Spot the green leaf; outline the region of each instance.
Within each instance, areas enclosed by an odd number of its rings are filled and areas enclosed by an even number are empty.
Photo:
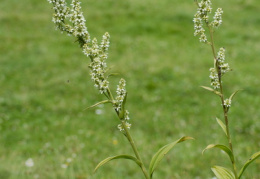
[[[216,94],[221,97],[222,96],[220,92],[213,89],[209,87],[204,86],[200,86],[203,88]]]
[[[232,152],[227,146],[219,144],[211,144],[209,145],[203,150],[202,155],[205,151],[206,150],[214,148],[218,148],[225,152],[227,154],[228,154],[229,157],[232,163],[234,162],[234,157]]]
[[[125,107],[127,96],[127,92],[124,97],[121,109],[119,113],[119,117],[121,121],[122,120],[125,118]]]
[[[87,110],[91,108],[95,107],[101,104],[110,103],[111,103],[113,102],[109,100],[105,100],[100,102],[99,102],[91,106],[86,108],[85,110]]]
[[[220,126],[223,130],[227,137],[227,133],[226,126],[220,119],[216,118],[217,121]]]
[[[260,155],[260,151],[255,153],[249,158],[251,159],[248,159],[242,168],[239,173],[238,179],[240,179],[240,178],[245,170],[248,166],[248,165],[258,158]]]
[[[214,173],[218,179],[235,179],[235,176],[233,172],[229,169],[219,166],[213,166],[211,169]]]
[[[240,89],[232,93],[230,97],[229,98],[232,102],[233,97],[237,94],[237,92],[241,91],[243,89]]]
[[[110,73],[108,76],[108,77],[113,76],[118,76],[120,74],[118,73]]]
[[[95,172],[96,172],[98,168],[110,161],[116,159],[129,159],[133,161],[139,166],[141,167],[141,162],[136,158],[132,156],[128,155],[116,155],[118,156],[109,157],[100,162],[96,167],[94,171]]]
[[[157,153],[156,152],[152,159],[150,163],[149,169],[149,173],[152,178],[152,176],[154,171],[159,164],[163,157],[178,143],[188,140],[193,139],[192,137],[187,136],[183,137],[173,142],[166,145],[159,149]]]

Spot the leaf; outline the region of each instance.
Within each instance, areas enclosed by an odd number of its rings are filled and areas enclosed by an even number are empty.
[[[187,140],[193,139],[192,137],[186,136],[184,137],[183,137],[175,141],[164,146],[157,151],[153,157],[150,163],[149,169],[149,173],[152,178],[152,176],[154,171],[159,164],[162,159],[176,144],[184,141]]]
[[[133,161],[139,166],[141,167],[141,162],[136,158],[132,156],[128,155],[116,155],[118,156],[109,157],[105,159],[98,164],[94,170],[94,172],[96,172],[98,168],[102,166],[108,162],[115,159],[129,159]]]
[[[235,179],[235,176],[233,172],[229,169],[219,166],[213,166],[211,169],[214,173],[218,179]]]
[[[220,92],[213,89],[209,87],[204,86],[200,86],[203,88],[216,94],[221,97],[222,95]]]
[[[227,133],[226,126],[220,119],[216,118],[217,121],[220,126],[223,130],[227,137]]]
[[[95,107],[101,104],[110,103],[111,103],[113,102],[109,100],[105,100],[100,102],[99,102],[91,106],[86,108],[85,110],[87,110],[91,108]]]
[[[118,76],[120,74],[118,73],[110,73],[108,76],[108,77],[113,76]]]
[[[127,91],[124,97],[121,109],[119,113],[119,117],[121,121],[122,120],[125,118],[125,107],[127,96]]]
[[[209,145],[203,150],[202,155],[205,151],[206,150],[214,148],[218,148],[225,152],[227,154],[228,154],[229,157],[232,163],[234,162],[234,158],[233,153],[227,146],[219,144],[211,144]]]
[[[251,159],[248,159],[242,168],[239,173],[238,179],[240,179],[240,178],[245,170],[248,166],[248,165],[258,158],[260,155],[260,151],[255,153],[249,158]]]
[[[237,90],[231,94],[232,95],[228,98],[232,101],[233,97],[235,96],[237,92],[241,91],[243,89],[238,89],[240,90]]]

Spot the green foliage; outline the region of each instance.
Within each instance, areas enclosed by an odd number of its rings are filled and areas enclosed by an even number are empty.
[[[118,156],[109,157],[100,162],[96,167],[94,171],[95,172],[96,172],[98,168],[110,161],[112,160],[119,159],[126,159],[134,161],[137,165],[141,167],[141,162],[136,158],[132,156],[128,155],[116,155]]]
[[[214,173],[218,179],[235,179],[235,177],[234,173],[230,170],[226,168],[219,166],[215,166],[211,168]]]
[[[204,151],[210,149],[214,148],[218,148],[225,152],[229,157],[232,163],[233,161],[234,163],[234,158],[233,153],[227,146],[218,144],[211,144],[209,145],[204,149],[202,153],[204,153]]]
[[[250,164],[260,156],[260,151],[258,152],[257,152],[250,157],[250,160],[249,158],[247,162],[246,160],[246,162],[240,171],[238,177],[240,179],[241,178],[243,173],[248,166]]]
[[[158,150],[152,158],[152,159],[150,163],[149,170],[149,174],[151,178],[152,178],[154,171],[158,166],[160,162],[163,158],[177,143],[184,142],[184,141],[194,139],[191,137],[190,137],[187,136],[183,137],[179,139],[178,140],[164,146]]]
[[[217,121],[220,126],[223,130],[226,136],[227,136],[227,131],[226,126],[220,119],[216,118]]]

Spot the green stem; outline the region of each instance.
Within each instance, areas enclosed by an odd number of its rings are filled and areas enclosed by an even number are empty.
[[[124,131],[125,131],[125,135],[129,141],[129,143],[130,143],[133,150],[137,158],[141,163],[141,166],[140,166],[146,179],[149,179],[149,175],[148,175],[145,167],[140,156],[136,146],[128,129],[126,126],[125,121],[123,120],[121,120]]]
[[[133,139],[127,127],[126,126],[124,119],[121,119],[119,116],[119,112],[115,110],[122,124],[125,134],[125,135],[129,142],[135,154],[136,158],[140,161],[141,165],[142,166],[140,166],[144,175],[146,179],[150,179],[150,178],[145,167],[141,158],[138,151]],[[108,99],[110,98],[113,102],[114,100],[113,96],[109,88],[107,89],[108,97],[106,94],[106,96]]]
[[[217,68],[219,82],[220,86],[220,90],[221,96],[220,95],[223,111],[225,122],[227,134],[227,137],[230,149],[234,155],[233,148],[230,134],[229,127],[228,114],[228,110],[225,108],[224,103],[223,84],[222,86],[221,76],[222,76],[218,61],[216,54],[214,43],[213,35],[213,31],[209,25],[208,26],[210,33],[210,37],[211,41],[210,46],[211,44],[212,51],[214,58],[214,63],[216,70]],[[232,161],[233,171],[235,175],[235,178],[238,179],[237,172],[236,164],[235,163],[235,159]]]

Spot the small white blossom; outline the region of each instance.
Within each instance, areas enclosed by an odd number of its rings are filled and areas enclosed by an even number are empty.
[[[224,102],[224,106],[228,108],[231,107],[231,100],[229,99],[225,99]]]
[[[117,126],[120,131],[124,131],[124,127],[123,129],[122,124],[120,124]],[[127,122],[126,121],[125,125],[129,130],[131,128],[131,124]]]
[[[66,164],[61,164],[61,168],[67,169],[66,168],[69,166]]]
[[[129,130],[131,126],[131,124],[127,122],[126,122],[126,126]]]
[[[34,162],[32,158],[30,158],[25,161],[25,165],[28,167],[33,167],[34,166]]]
[[[124,130],[122,126],[122,124],[118,124],[118,126],[117,126],[120,131],[123,131]]]

